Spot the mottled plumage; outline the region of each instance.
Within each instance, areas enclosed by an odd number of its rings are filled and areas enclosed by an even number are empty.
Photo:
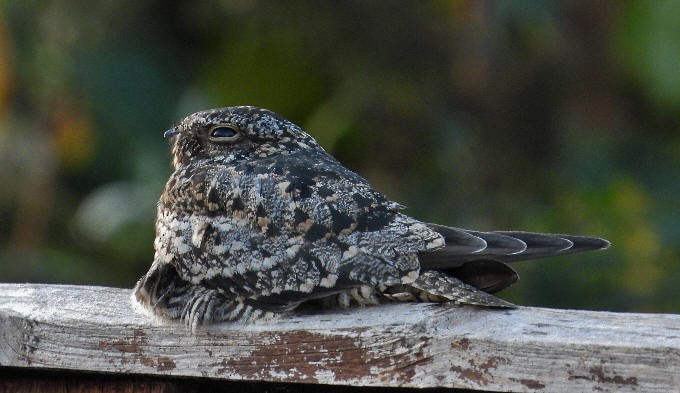
[[[344,306],[352,304],[377,304],[383,301],[415,301],[450,302],[497,307],[512,307],[510,303],[489,295],[515,282],[517,275],[505,262],[608,247],[609,242],[596,238],[516,232],[477,232],[421,222],[402,213],[402,206],[374,190],[366,180],[344,167],[299,127],[269,111],[254,107],[230,107],[199,112],[189,116],[165,135],[173,138],[173,171],[158,204],[154,261],[149,271],[137,284],[134,291],[134,300],[145,309],[162,318],[183,320],[193,327],[205,323],[227,320],[251,321],[274,317],[309,301]]]

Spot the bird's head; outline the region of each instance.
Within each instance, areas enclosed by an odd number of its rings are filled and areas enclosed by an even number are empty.
[[[262,158],[277,154],[289,154],[302,150],[323,150],[315,140],[298,126],[269,110],[250,106],[239,106],[207,110],[192,114],[183,119],[179,124],[165,132],[165,137],[174,139],[172,152],[173,156],[173,165],[175,169],[194,161],[208,159],[226,161],[232,161]]]

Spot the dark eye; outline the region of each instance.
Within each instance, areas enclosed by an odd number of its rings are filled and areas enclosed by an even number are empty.
[[[239,133],[233,128],[226,126],[218,126],[213,128],[212,128],[209,134],[210,139],[217,141],[231,141],[236,139],[239,137]]]
[[[230,127],[224,126],[218,126],[211,129],[210,133],[210,137],[219,139],[224,138],[229,139],[233,138],[238,134],[236,130]]]

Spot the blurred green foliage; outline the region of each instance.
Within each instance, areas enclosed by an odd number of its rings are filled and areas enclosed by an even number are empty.
[[[516,229],[598,235],[610,239],[615,245],[608,251],[518,265],[523,280],[503,295],[522,304],[615,310],[680,312],[680,139],[680,3],[676,1],[621,2],[543,1],[345,1],[341,2],[232,0],[212,2],[21,0],[0,3],[0,280],[95,284],[131,287],[151,262],[155,203],[169,172],[168,147],[161,132],[190,112],[211,107],[250,104],[274,110],[303,126],[346,165],[368,178],[379,190],[410,207],[408,212],[424,220],[477,229]]]

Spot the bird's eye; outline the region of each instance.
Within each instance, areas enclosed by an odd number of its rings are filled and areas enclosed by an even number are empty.
[[[210,139],[217,141],[233,141],[239,138],[239,134],[234,128],[226,126],[218,126],[211,129],[209,135]]]

